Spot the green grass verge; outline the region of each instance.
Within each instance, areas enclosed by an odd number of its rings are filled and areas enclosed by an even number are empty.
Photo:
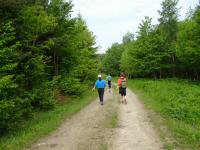
[[[34,114],[34,117],[26,122],[21,130],[16,131],[16,133],[3,137],[0,140],[0,150],[21,150],[25,149],[38,140],[38,139],[47,135],[56,129],[65,119],[70,117],[74,114],[78,112],[84,107],[87,105],[97,97],[96,92],[92,92],[94,93],[87,91],[82,97],[78,98],[73,98],[67,101],[67,103],[61,105],[57,105],[54,110],[53,110],[46,112],[39,112]]]
[[[134,90],[144,102],[146,106],[161,116],[162,122],[168,129],[175,139],[176,141],[174,144],[175,148],[177,146],[183,149],[200,149],[200,84],[196,82],[190,82],[192,81],[174,79],[158,80],[154,80],[137,79],[133,80],[129,80],[128,84],[130,89]],[[167,149],[173,149],[168,144]]]

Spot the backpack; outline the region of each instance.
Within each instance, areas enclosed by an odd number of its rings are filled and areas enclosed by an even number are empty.
[[[112,79],[111,76],[108,76],[107,79],[109,81],[113,80]]]
[[[122,88],[126,88],[126,79],[125,78],[121,80],[121,86]]]

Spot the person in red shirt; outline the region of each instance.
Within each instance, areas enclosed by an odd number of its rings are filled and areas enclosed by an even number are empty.
[[[123,103],[127,104],[126,97],[126,92],[127,84],[127,80],[124,74],[125,73],[121,73],[120,78],[119,76],[118,82],[119,94],[121,95],[122,99],[122,103]]]

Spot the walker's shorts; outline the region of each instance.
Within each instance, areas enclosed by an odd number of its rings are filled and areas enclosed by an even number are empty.
[[[108,85],[110,89],[111,87],[111,81],[108,81]]]
[[[119,93],[121,96],[121,87],[119,87]]]
[[[126,88],[120,88],[121,90],[120,94],[121,92],[121,96],[126,96]]]

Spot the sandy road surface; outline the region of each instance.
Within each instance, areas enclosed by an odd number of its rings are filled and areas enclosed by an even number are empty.
[[[158,150],[162,149],[162,145],[152,126],[147,117],[146,111],[141,103],[137,98],[135,94],[129,90],[127,90],[127,97],[128,105],[119,103],[119,96],[114,92],[109,93],[108,90],[105,94],[105,105],[101,106],[100,107],[98,99],[93,102],[71,118],[66,120],[59,128],[46,138],[40,140],[36,143],[30,148],[27,150],[107,150],[105,149],[112,150]],[[112,114],[114,114],[117,113],[119,118],[118,124],[116,128],[109,127],[110,121],[112,118]]]
[[[152,126],[147,117],[147,115],[142,103],[138,100],[137,96],[131,91],[127,88],[127,100],[128,104],[121,104],[120,106],[119,119],[118,127],[115,132],[115,139],[113,142],[112,150],[158,150],[163,149],[160,141],[158,136],[155,132]]]

